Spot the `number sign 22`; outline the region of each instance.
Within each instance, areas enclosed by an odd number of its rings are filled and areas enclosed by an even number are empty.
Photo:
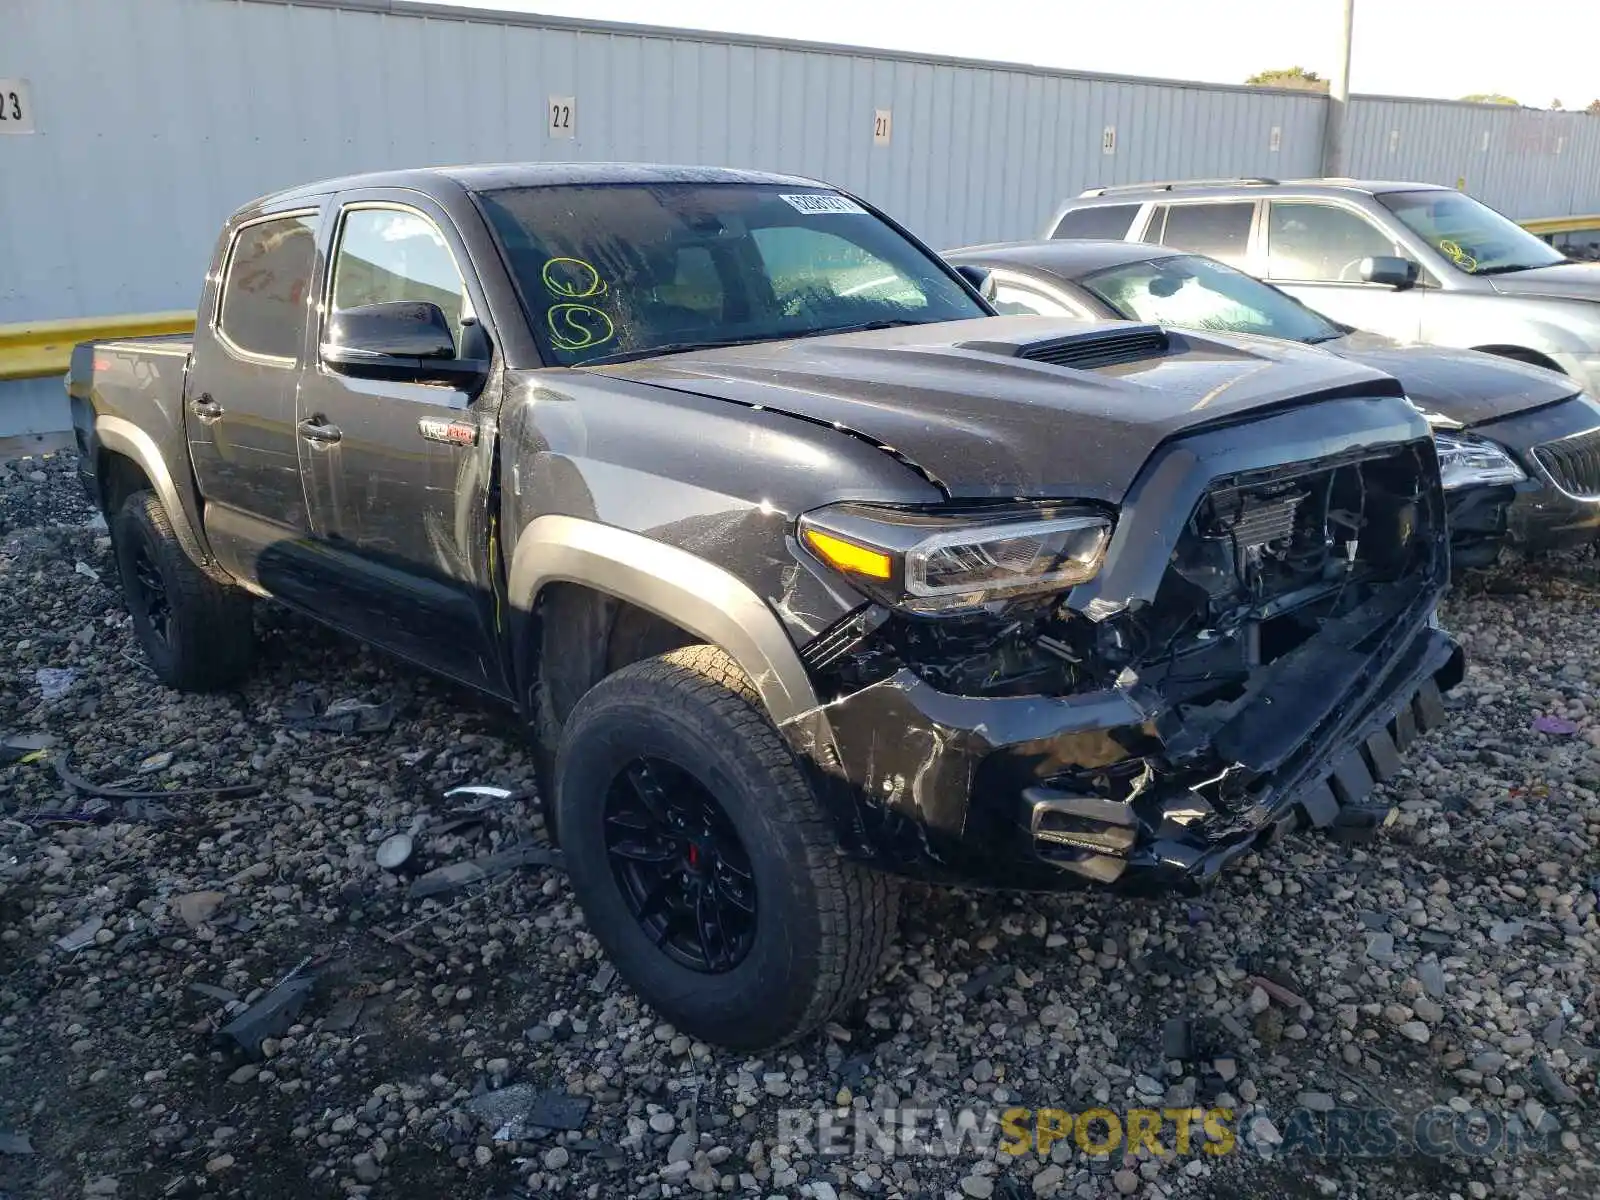
[[[575,137],[575,121],[576,113],[575,96],[557,96],[553,95],[549,97],[548,111],[548,129],[550,138],[563,138],[570,139]]]

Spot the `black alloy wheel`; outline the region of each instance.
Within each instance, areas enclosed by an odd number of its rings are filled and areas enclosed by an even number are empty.
[[[729,817],[708,788],[679,766],[658,757],[639,757],[628,762],[609,787],[605,804],[605,845],[610,865],[628,909],[655,945],[680,965],[709,975],[730,971],[744,959],[755,941],[757,900],[750,859]]]

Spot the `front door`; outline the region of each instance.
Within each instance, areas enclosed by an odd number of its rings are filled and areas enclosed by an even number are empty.
[[[1425,287],[1397,289],[1390,285],[1363,282],[1360,275],[1361,261],[1369,256],[1406,256],[1402,247],[1358,211],[1328,202],[1271,200],[1265,223],[1266,279],[1335,321],[1409,344],[1419,340]]]
[[[433,669],[494,692],[505,692],[491,575],[490,492],[496,440],[493,409],[453,386],[361,378],[336,372],[318,360],[304,372],[298,397],[299,461],[310,505],[311,522],[330,585],[316,604],[330,619]],[[448,217],[411,193],[403,202],[361,196],[346,197],[329,248],[323,321],[339,310],[386,301],[428,301],[440,306],[454,332],[458,357],[487,355],[488,334],[477,320],[483,309],[459,266],[468,261]],[[463,356],[463,342],[478,343]]]
[[[259,581],[273,591],[275,581],[260,574],[262,556],[269,548],[307,538],[311,527],[300,475],[294,398],[302,360],[316,249],[318,213],[312,210],[274,214],[251,221],[236,229],[223,257],[217,303],[198,345],[184,388],[185,426],[212,547],[225,566],[237,576]]]

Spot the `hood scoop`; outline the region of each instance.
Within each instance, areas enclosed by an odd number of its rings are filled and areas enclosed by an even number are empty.
[[[1173,348],[1168,334],[1157,325],[1119,325],[1027,343],[967,343],[964,348],[983,351],[1080,370],[1092,370],[1164,356]]]

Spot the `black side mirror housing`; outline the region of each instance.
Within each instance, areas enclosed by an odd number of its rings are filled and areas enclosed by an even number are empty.
[[[320,349],[323,364],[344,374],[412,381],[468,384],[487,375],[487,359],[459,359],[448,321],[439,306],[430,302],[398,301],[363,305],[336,311],[328,322],[327,336]]]
[[[1420,269],[1416,262],[1400,256],[1372,256],[1362,259],[1360,266],[1360,276],[1363,281],[1392,287],[1401,290],[1414,286],[1418,278]]]
[[[984,268],[972,265],[965,264],[955,266],[955,271],[986,299],[992,301],[995,294],[994,282],[991,272]]]

